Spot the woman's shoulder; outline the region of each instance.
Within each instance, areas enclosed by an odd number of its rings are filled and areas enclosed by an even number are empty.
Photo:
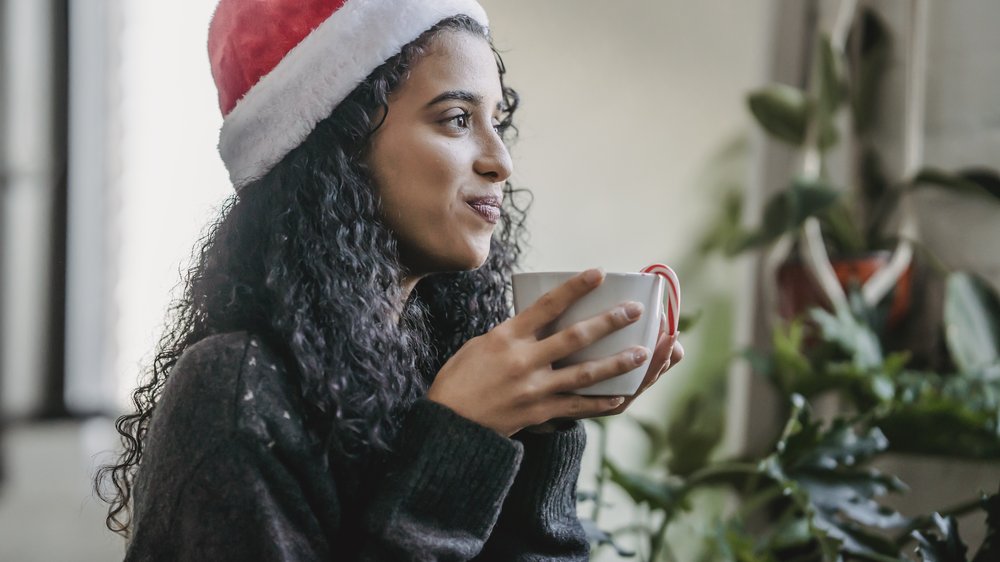
[[[170,420],[171,425],[184,424],[202,428],[217,434],[238,435],[267,443],[274,439],[276,425],[283,430],[301,430],[301,421],[302,407],[283,359],[263,338],[245,331],[211,335],[189,346],[174,365],[154,416]]]

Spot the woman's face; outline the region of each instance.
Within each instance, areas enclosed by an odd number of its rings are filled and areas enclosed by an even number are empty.
[[[502,115],[501,84],[494,55],[487,41],[468,32],[444,31],[431,40],[423,56],[414,63],[408,76],[390,98],[388,114],[372,140],[369,163],[382,204],[383,218],[397,236],[403,265],[411,275],[475,269],[484,263],[489,253],[490,241],[498,219],[503,185],[513,170],[510,156],[496,129]]]

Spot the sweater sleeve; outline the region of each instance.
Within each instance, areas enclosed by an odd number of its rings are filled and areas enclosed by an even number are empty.
[[[519,467],[522,455],[522,445],[458,415],[449,408],[422,398],[413,405],[397,438],[397,445],[388,463],[389,468],[365,515],[366,529],[370,535],[363,560],[470,560],[480,552],[490,535]]]
[[[547,434],[519,433],[514,438],[523,443],[524,455],[518,474],[505,502],[497,524],[478,561],[584,561],[589,559],[590,546],[576,513],[576,487],[582,455],[586,444],[586,434],[582,423],[576,421],[571,427]]]

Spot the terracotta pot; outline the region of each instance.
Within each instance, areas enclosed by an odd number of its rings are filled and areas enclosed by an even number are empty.
[[[821,306],[829,310],[829,305],[822,293],[803,263],[797,259],[791,259],[780,266],[777,273],[778,295],[778,311],[781,317],[787,320],[797,317],[810,308]],[[891,256],[890,252],[882,251],[854,257],[832,258],[831,263],[841,286],[847,291],[854,287],[859,287],[888,262]],[[892,329],[905,319],[910,309],[912,285],[912,265],[905,271],[888,297],[892,299],[890,306],[886,328]]]

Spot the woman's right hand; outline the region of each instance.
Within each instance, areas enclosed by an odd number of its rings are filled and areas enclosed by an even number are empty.
[[[627,372],[643,364],[652,351],[642,347],[634,347],[613,356],[559,369],[552,369],[552,363],[638,320],[642,313],[642,304],[635,302],[625,303],[602,314],[580,322],[540,340],[537,335],[572,304],[602,283],[605,275],[599,270],[587,270],[544,295],[530,307],[481,336],[469,340],[441,368],[428,392],[427,398],[448,407],[464,417],[509,436],[526,427],[539,425],[553,419],[578,419],[603,415],[622,404],[622,397],[598,397],[575,395],[570,392]]]

